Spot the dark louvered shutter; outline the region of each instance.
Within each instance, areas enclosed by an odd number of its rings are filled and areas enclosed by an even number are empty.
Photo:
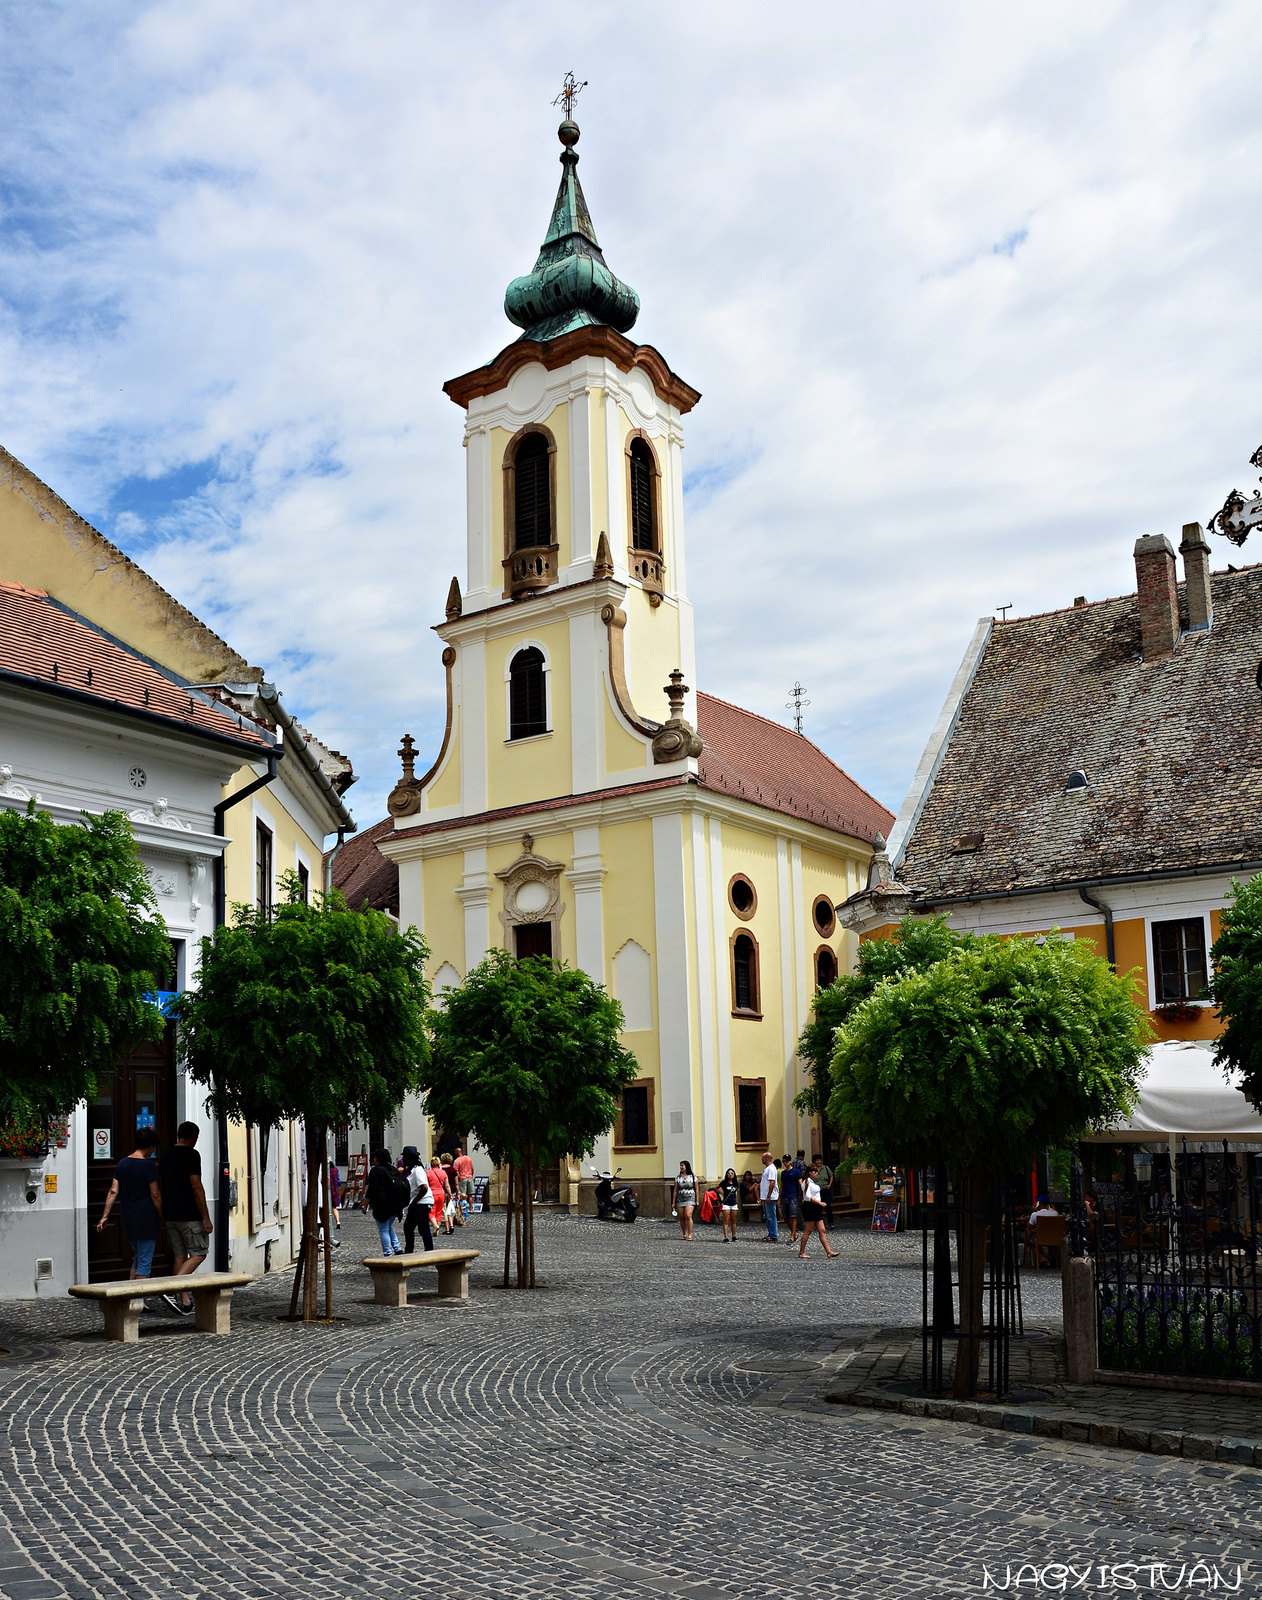
[[[538,648],[530,647],[515,655],[510,668],[510,740],[530,737],[547,731],[544,659]]]
[[[515,476],[515,549],[521,549],[548,546],[551,542],[549,459],[547,439],[541,434],[529,434],[519,445],[514,462]]]
[[[632,442],[630,453],[630,474],[632,537],[632,545],[635,550],[651,551],[656,549],[653,521],[652,464],[650,451],[642,440],[637,439]]]
[[[753,962],[753,943],[746,935],[740,935],[735,942],[734,954],[736,1010],[754,1010],[754,989],[752,968]]]

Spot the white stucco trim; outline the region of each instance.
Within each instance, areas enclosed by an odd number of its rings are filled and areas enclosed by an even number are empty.
[[[897,870],[911,833],[923,811],[945,756],[961,710],[963,700],[975,676],[994,628],[994,617],[982,617],[979,621],[950,687],[940,715],[931,733],[910,787],[891,830],[886,846],[891,864]]]
[[[506,657],[503,671],[504,691],[504,744],[525,744],[530,739],[550,736],[554,731],[552,665],[550,653],[543,641],[532,636],[519,640]],[[511,739],[511,669],[513,661],[524,651],[530,648],[537,649],[543,657],[546,731],[542,734],[529,736],[524,739]]]
[[[707,820],[709,832],[709,920],[715,979],[715,999],[719,1093],[719,1124],[722,1150],[735,1150],[735,1114],[731,1050],[732,1006],[735,998],[730,994],[730,976],[726,926],[727,916],[726,877],[723,864],[722,821],[711,815]],[[698,928],[705,925],[699,918]]]
[[[706,926],[709,896],[709,869],[705,818],[695,810],[690,816],[694,926],[697,930],[694,946],[694,982],[698,1009],[700,1057],[697,1074],[701,1128],[701,1137],[698,1153],[701,1171],[709,1178],[718,1177],[719,1137],[717,1056],[716,1039],[716,994],[718,974],[714,970],[714,953],[711,941],[700,938],[700,930]]]
[[[655,975],[659,1046],[663,1172],[668,1178],[678,1170],[679,1160],[694,1160],[691,1052],[691,1014],[689,990],[683,819],[678,810],[672,815],[656,815],[652,820],[656,959]],[[672,1118],[678,1118],[683,1126],[672,1133]]]

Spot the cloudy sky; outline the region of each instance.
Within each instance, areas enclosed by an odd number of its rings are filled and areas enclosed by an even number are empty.
[[[579,103],[581,177],[608,262],[642,297],[636,332],[705,396],[687,420],[687,535],[702,687],[782,721],[791,684],[808,686],[807,732],[895,810],[977,617],[1003,604],[1034,612],[1133,589],[1133,539],[1207,518],[1231,487],[1255,488],[1247,457],[1262,439],[1257,186],[1262,9],[1247,0],[1095,0],[757,4],[734,0],[442,5],[416,0],[169,0],[148,4],[0,0],[0,441],[280,684],[288,704],[364,774],[352,797],[361,825],[380,817],[403,730],[432,752],[440,735],[442,677],[435,623],[452,573],[464,571],[462,414],[440,393],[443,380],[481,364],[516,335],[501,312],[504,285],[534,263],[559,175],[552,99],[567,67],[590,82]],[[1215,566],[1250,559],[1215,539]]]

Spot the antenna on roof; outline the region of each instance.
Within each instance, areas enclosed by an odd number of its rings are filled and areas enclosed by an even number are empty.
[[[803,726],[802,709],[811,703],[809,699],[804,698],[806,691],[798,682],[788,692],[794,697],[791,701],[786,703],[786,709],[794,710],[794,724],[796,732],[800,734],[803,732]]]
[[[1006,617],[1007,611],[1014,608],[1012,603],[1005,605],[998,605],[994,608],[1001,614],[1001,620],[1006,622]]]

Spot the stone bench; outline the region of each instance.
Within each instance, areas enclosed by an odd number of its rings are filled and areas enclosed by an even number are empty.
[[[163,1277],[141,1278],[70,1286],[69,1295],[79,1298],[97,1301],[103,1313],[106,1339],[131,1343],[139,1340],[139,1318],[145,1298],[170,1293],[189,1293],[194,1300],[196,1329],[205,1333],[230,1333],[230,1304],[234,1288],[254,1281],[250,1274],[210,1272]]]
[[[469,1263],[480,1255],[480,1250],[437,1249],[433,1251],[364,1258],[364,1264],[372,1275],[374,1286],[374,1303],[401,1308],[407,1305],[408,1279],[411,1270],[420,1267],[436,1267],[438,1275],[438,1292],[439,1298],[469,1299]]]

